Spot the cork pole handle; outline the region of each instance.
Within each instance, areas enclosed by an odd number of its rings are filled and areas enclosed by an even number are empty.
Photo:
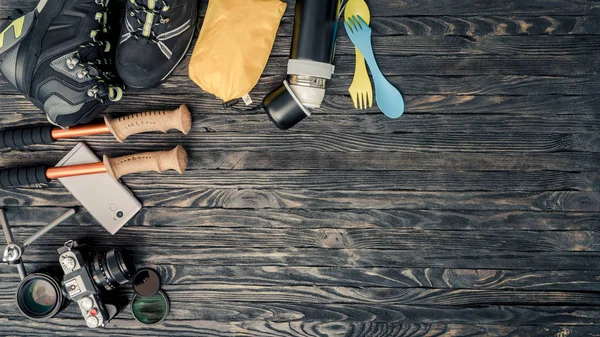
[[[169,151],[150,152],[126,156],[113,159],[107,156],[102,157],[104,164],[108,173],[116,179],[128,174],[135,173],[153,171],[162,173],[167,170],[174,170],[182,174],[186,169],[188,161],[188,157],[184,148],[180,144],[177,147]]]
[[[119,142],[123,142],[131,135],[147,132],[158,131],[165,133],[172,129],[176,129],[187,135],[191,129],[192,123],[192,119],[191,114],[186,105],[181,105],[178,109],[169,111],[158,111],[144,112],[116,118],[105,117],[106,126]]]

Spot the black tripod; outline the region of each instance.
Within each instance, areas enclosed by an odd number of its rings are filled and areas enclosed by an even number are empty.
[[[22,261],[22,256],[25,248],[27,247],[43,235],[61,223],[75,214],[75,210],[71,209],[60,216],[56,219],[49,223],[37,232],[32,235],[22,243],[16,242],[15,241],[10,228],[4,211],[0,208],[0,223],[3,229],[7,244],[3,254],[3,262],[7,263],[7,264],[16,266],[21,280],[22,280],[27,276],[25,268]]]

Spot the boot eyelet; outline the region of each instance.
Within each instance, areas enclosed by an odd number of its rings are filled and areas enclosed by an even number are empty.
[[[88,96],[92,98],[96,98],[99,91],[99,89],[95,88],[91,89],[90,88],[87,92]]]
[[[67,58],[66,63],[68,68],[71,70],[75,69],[75,68],[79,62],[80,61],[76,58],[72,57],[71,58]]]
[[[85,70],[87,69],[83,69],[81,70],[77,73],[77,77],[80,79],[82,79],[89,74],[89,71]]]

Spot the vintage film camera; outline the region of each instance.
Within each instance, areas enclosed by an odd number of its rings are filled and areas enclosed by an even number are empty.
[[[63,274],[56,270],[44,272],[40,271],[27,275],[22,259],[25,248],[53,228],[73,215],[76,211],[70,210],[45,226],[23,242],[15,241],[4,212],[0,207],[0,221],[7,243],[3,253],[3,262],[16,267],[21,279],[16,296],[18,308],[24,316],[34,320],[44,320],[54,317],[72,301],[77,303],[88,327],[94,328],[106,325],[119,311],[116,302],[111,302],[110,293],[120,285],[130,282],[135,294],[130,303],[131,311],[135,319],[142,324],[159,324],[165,319],[169,311],[169,300],[166,294],[160,289],[162,284],[160,275],[152,269],[144,268],[135,273],[133,265],[127,253],[119,249],[112,249],[99,255],[92,247],[70,240],[58,249],[59,261]],[[64,274],[61,282],[57,276]]]
[[[24,278],[17,290],[17,301],[19,309],[26,317],[36,320],[44,320],[53,317],[65,308],[68,303],[65,298],[77,303],[88,327],[93,328],[104,326],[118,313],[118,307],[106,299],[106,292],[116,289],[120,285],[130,281],[134,268],[127,255],[119,249],[114,249],[102,254],[98,254],[88,245],[79,245],[74,239],[66,242],[64,246],[58,249],[60,264],[64,273],[62,282],[58,282],[56,277],[48,273],[37,273],[31,274]]]
[[[58,249],[60,265],[65,273],[62,284],[69,298],[77,303],[88,327],[93,328],[104,325],[118,313],[117,305],[105,304],[102,299],[102,292],[112,290],[130,280],[134,269],[127,256],[120,249],[113,249],[103,254],[95,254],[86,246],[80,247],[76,241],[71,240],[66,242],[64,246]]]

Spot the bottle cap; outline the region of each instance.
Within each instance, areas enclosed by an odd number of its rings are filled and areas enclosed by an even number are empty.
[[[310,116],[310,112],[301,102],[290,87],[289,82],[285,81],[283,85],[268,95],[263,102],[264,108],[272,122],[279,128],[283,130],[286,130],[294,126],[308,116]]]

